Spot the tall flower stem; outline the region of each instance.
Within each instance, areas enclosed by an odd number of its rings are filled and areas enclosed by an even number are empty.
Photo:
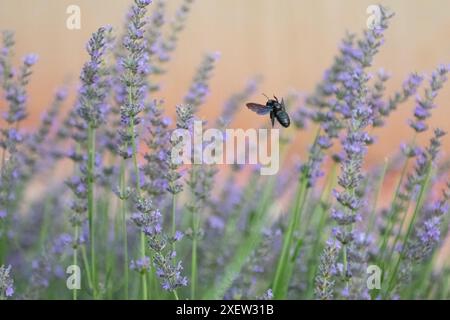
[[[296,194],[295,202],[288,226],[288,229],[284,238],[282,250],[278,262],[272,286],[275,299],[282,299],[286,296],[292,269],[290,265],[291,261],[290,256],[292,246],[294,238],[294,232],[298,227],[301,215],[309,188],[309,181],[308,177],[309,173],[309,169],[304,170],[300,176],[298,190]],[[314,140],[313,147],[317,144],[321,129],[319,126]]]
[[[195,207],[192,211],[192,219],[191,217],[192,225],[192,231],[193,237],[192,242],[191,273],[191,299],[194,300],[196,295],[197,285],[197,257],[198,235],[198,229],[200,222],[199,213]],[[195,164],[191,172],[192,176],[190,181],[195,181],[196,169]]]
[[[194,237],[192,243],[192,251],[191,282],[191,299],[194,300],[196,296],[197,282],[197,246],[198,242],[197,238],[197,234],[194,234]],[[194,232],[196,232],[198,223],[197,220],[199,220],[195,217],[193,217],[193,228]]]
[[[96,266],[95,243],[95,236],[94,217],[95,213],[94,194],[94,179],[95,157],[95,128],[91,125],[89,125],[88,130],[88,200],[88,217],[90,242],[91,264],[91,274],[93,283],[94,297],[97,298],[97,287]]]
[[[375,225],[377,211],[376,210],[380,196],[382,188],[385,178],[389,163],[387,158],[386,158],[379,178],[378,181],[375,195],[373,199],[372,209],[369,216],[369,220],[368,224],[367,231],[369,234],[372,232]]]
[[[325,234],[324,230],[326,226],[327,216],[328,218],[327,211],[331,203],[330,197],[334,186],[336,182],[336,163],[332,163],[331,172],[328,176],[327,181],[325,184],[325,187],[320,198],[321,199],[318,203],[313,211],[313,218],[318,219],[314,226],[314,230],[316,230],[317,234],[320,235]],[[306,299],[310,299],[313,297],[314,289],[314,282],[318,267],[319,267],[317,252],[322,252],[324,244],[325,239],[323,239],[323,236],[318,236],[318,240],[314,242],[313,248],[308,255],[306,260],[308,264],[308,283],[306,295]],[[306,230],[310,229],[307,226]]]
[[[78,264],[78,243],[76,243],[74,244],[73,261],[73,265],[77,266]],[[75,226],[74,237],[75,241],[77,241],[79,232],[79,227],[77,226]],[[77,290],[75,287],[73,290],[73,300],[77,300]]]
[[[394,229],[395,222],[398,212],[397,208],[395,208],[396,203],[397,204],[403,184],[408,168],[410,158],[408,157],[405,161],[402,168],[401,173],[395,192],[391,207],[389,211],[388,218],[388,223],[386,232],[384,232],[380,249],[380,253],[383,255],[385,254],[388,242],[389,235],[391,234],[393,227]],[[412,140],[410,144],[411,148],[413,146],[417,138],[417,133],[415,133]],[[377,263],[383,267],[384,267],[384,259],[383,261]]]
[[[120,203],[120,207],[122,222],[122,231],[124,254],[124,297],[127,301],[129,297],[129,282],[128,247],[127,221],[126,214],[126,202],[124,198],[126,192],[125,169],[125,161],[126,160],[122,159],[120,169],[120,190],[121,196]]]
[[[131,135],[132,153],[134,170],[135,174],[136,184],[136,192],[138,197],[142,196],[141,195],[140,175],[138,163],[137,152],[137,147],[135,133],[135,126],[134,119],[132,116],[130,119],[130,124],[129,131]],[[147,276],[145,273],[141,275],[142,295],[142,299],[147,300],[148,298],[148,291]],[[144,258],[146,257],[146,241],[145,234],[141,231],[140,238],[140,245],[141,257]],[[130,104],[133,103],[130,97]]]
[[[390,274],[390,280],[388,281],[388,285],[387,289],[385,293],[385,297],[388,296],[394,287],[395,281],[400,264],[404,258],[406,253],[407,244],[414,227],[416,219],[419,213],[422,209],[423,205],[426,195],[426,191],[431,177],[432,168],[431,161],[428,165],[424,181],[421,185],[418,198],[416,204],[413,214],[409,223],[409,225],[403,240],[403,244],[398,258]]]
[[[173,194],[172,197],[172,210],[171,214],[172,222],[172,236],[175,236],[176,230],[176,194]],[[175,243],[173,243],[173,250],[175,250]]]

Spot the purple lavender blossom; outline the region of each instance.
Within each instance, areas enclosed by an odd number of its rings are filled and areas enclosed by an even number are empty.
[[[1,267],[0,265],[0,300],[2,300],[6,299],[10,297],[14,294],[14,282],[11,276],[11,266],[5,267],[7,266],[2,265]]]
[[[30,67],[37,63],[38,59],[38,55],[34,54],[29,54],[24,58],[23,62],[25,66]]]
[[[146,161],[142,168],[142,172],[144,173],[146,178],[143,187],[144,190],[148,192],[155,204],[159,204],[162,199],[162,197],[167,191],[169,184],[166,175],[169,169],[169,155],[167,151],[170,145],[170,133],[168,127],[170,123],[167,119],[163,118],[162,107],[163,101],[153,101],[149,106],[145,118],[148,119],[148,124],[147,128],[149,137],[146,141],[147,146],[149,147],[150,151],[146,153],[144,157]]]
[[[335,282],[334,278],[337,272],[337,260],[340,247],[339,243],[332,240],[328,240],[324,250],[320,257],[320,262],[317,276],[315,282],[315,294],[317,299],[324,300],[331,300],[334,296]]]
[[[130,269],[138,272],[142,274],[144,274],[150,270],[151,265],[150,258],[146,256],[138,259],[136,261],[132,260],[131,259],[130,265]]]
[[[124,69],[121,78],[122,85],[127,98],[120,107],[121,128],[119,134],[120,138],[119,145],[119,154],[126,160],[129,156],[128,150],[132,144],[133,139],[136,139],[137,135],[135,126],[139,124],[141,119],[138,116],[144,108],[144,102],[147,90],[147,84],[145,80],[150,71],[149,64],[149,57],[146,50],[147,46],[144,36],[144,28],[146,24],[145,15],[147,11],[146,8],[151,2],[150,0],[135,0],[135,4],[131,7],[131,13],[127,27],[127,33],[123,41],[123,45],[126,50],[125,56],[120,58],[120,68]]]
[[[180,232],[176,232],[174,236],[167,236],[163,231],[161,219],[161,214],[158,210],[154,209],[152,202],[148,199],[138,198],[135,203],[135,207],[139,211],[132,215],[132,219],[140,230],[144,233],[147,238],[149,247],[152,251],[153,264],[156,270],[156,274],[160,278],[162,289],[169,291],[175,291],[178,287],[187,286],[187,278],[182,275],[182,262],[176,260],[176,253],[173,249],[172,244],[182,238]],[[138,271],[143,272],[143,268],[139,269],[139,265],[144,265],[135,261],[134,265]]]
[[[108,85],[108,81],[104,74],[105,70],[102,69],[103,57],[107,48],[107,34],[112,30],[103,27],[98,29],[98,31],[93,34],[87,45],[87,51],[90,56],[91,60],[84,65],[80,78],[82,83],[82,86],[79,92],[79,104],[77,108],[78,115],[90,126],[93,128],[97,128],[101,123],[105,122],[108,107],[105,101],[106,99],[106,88]]]
[[[417,98],[416,103],[414,114],[415,120],[410,120],[409,124],[415,131],[419,133],[427,130],[428,127],[425,120],[431,116],[431,109],[435,108],[434,100],[438,94],[438,92],[443,86],[447,79],[448,67],[441,64],[432,74],[429,84],[429,88],[425,89],[425,93],[423,98]]]
[[[338,182],[342,189],[334,192],[337,200],[343,209],[333,209],[333,217],[339,225],[334,231],[336,239],[340,241],[344,250],[344,262],[345,260],[343,275],[347,278],[351,276],[350,272],[351,268],[347,259],[347,246],[351,247],[351,243],[354,238],[352,227],[357,220],[360,214],[359,210],[364,203],[356,191],[359,189],[363,176],[361,172],[364,157],[366,153],[367,145],[371,143],[372,139],[364,130],[372,123],[373,112],[370,106],[366,104],[367,92],[366,85],[368,78],[361,69],[356,67],[352,76],[358,84],[355,91],[353,87],[349,89],[348,94],[351,98],[349,101],[349,114],[347,134],[342,143],[345,154],[341,164],[341,174],[339,177]]]
[[[201,63],[196,72],[189,90],[185,98],[184,99],[184,103],[192,106],[194,110],[194,114],[196,113],[200,105],[204,103],[205,99],[209,92],[209,88],[208,81],[211,76],[212,71],[214,70],[215,64],[220,57],[220,53],[210,53],[205,55]]]
[[[37,55],[31,54],[24,57],[23,64],[17,77],[15,80],[11,79],[4,83],[3,87],[6,93],[6,99],[9,104],[9,111],[2,116],[11,125],[15,123],[19,122],[27,117],[27,113],[26,108],[27,98],[26,87],[29,82],[29,79],[32,74],[31,68],[37,61]]]
[[[173,19],[170,24],[170,30],[167,36],[163,37],[152,46],[152,49],[159,59],[160,65],[170,60],[171,54],[176,48],[180,33],[184,30],[188,15],[191,10],[191,7],[194,0],[183,0],[180,6],[177,10]],[[157,67],[159,73],[165,72],[164,71],[161,66]],[[158,2],[166,1],[167,0],[162,0]]]
[[[180,165],[171,160],[171,156],[170,153],[167,157],[167,161],[168,169],[166,177],[168,184],[167,190],[174,195],[179,193],[183,190],[182,185],[179,180],[181,177],[179,170]],[[189,105],[185,106],[181,105],[176,107],[177,117],[177,121],[176,125],[178,129],[182,129],[191,130],[193,123],[193,107]],[[172,147],[173,148],[177,147],[181,140],[179,141],[171,141]]]

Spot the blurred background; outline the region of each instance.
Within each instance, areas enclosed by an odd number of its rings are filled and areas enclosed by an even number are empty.
[[[201,116],[206,120],[213,120],[220,111],[225,100],[229,95],[243,88],[247,80],[256,74],[264,77],[260,92],[282,96],[294,89],[306,94],[312,91],[326,69],[331,63],[341,39],[347,31],[360,33],[366,26],[367,14],[365,9],[375,1],[367,0],[196,0],[167,74],[162,77],[163,89],[156,97],[166,99],[168,115],[173,114],[176,104],[181,102],[188,88],[193,75],[205,52],[218,51],[221,55],[211,83],[211,93],[201,111]],[[130,0],[0,0],[0,29],[15,30],[17,44],[15,49],[17,62],[28,52],[37,53],[40,58],[30,85],[30,116],[26,123],[31,128],[36,127],[41,114],[50,101],[56,88],[64,83],[70,83],[72,91],[72,101],[77,87],[80,68],[86,60],[85,45],[90,36],[99,26],[108,24],[121,29]],[[397,14],[386,34],[386,43],[375,59],[374,71],[382,67],[393,76],[388,83],[389,94],[399,88],[409,72],[416,71],[429,74],[440,63],[450,63],[450,0],[391,0],[382,2]],[[386,155],[398,150],[399,144],[410,136],[412,131],[407,127],[407,120],[412,113],[413,101],[409,100],[388,121],[386,127],[375,132],[380,142],[370,149],[368,164],[379,163]],[[437,100],[438,109],[434,110],[431,122],[432,127],[440,126],[450,132],[450,86],[446,85]],[[255,116],[243,107],[232,126],[245,128],[258,126],[269,119]],[[81,9],[81,30],[70,30],[66,29],[67,9],[68,5],[78,5]],[[296,154],[302,154],[310,141],[308,132],[295,139],[294,147]],[[180,0],[168,0],[168,11],[171,18],[179,4]],[[253,100],[264,102],[265,98],[258,93]],[[449,149],[449,139],[446,139],[444,151]]]

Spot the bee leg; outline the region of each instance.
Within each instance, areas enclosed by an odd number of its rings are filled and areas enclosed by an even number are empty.
[[[269,113],[271,114],[270,115],[272,126],[273,129],[275,122],[275,115],[273,111]]]

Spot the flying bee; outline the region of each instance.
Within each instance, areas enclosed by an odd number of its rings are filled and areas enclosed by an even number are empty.
[[[266,105],[255,103],[247,103],[246,106],[251,110],[255,112],[260,115],[264,115],[270,112],[270,117],[273,128],[276,120],[284,127],[286,128],[290,126],[290,119],[285,107],[284,100],[282,98],[281,103],[275,95],[273,100],[264,95],[268,100]]]

